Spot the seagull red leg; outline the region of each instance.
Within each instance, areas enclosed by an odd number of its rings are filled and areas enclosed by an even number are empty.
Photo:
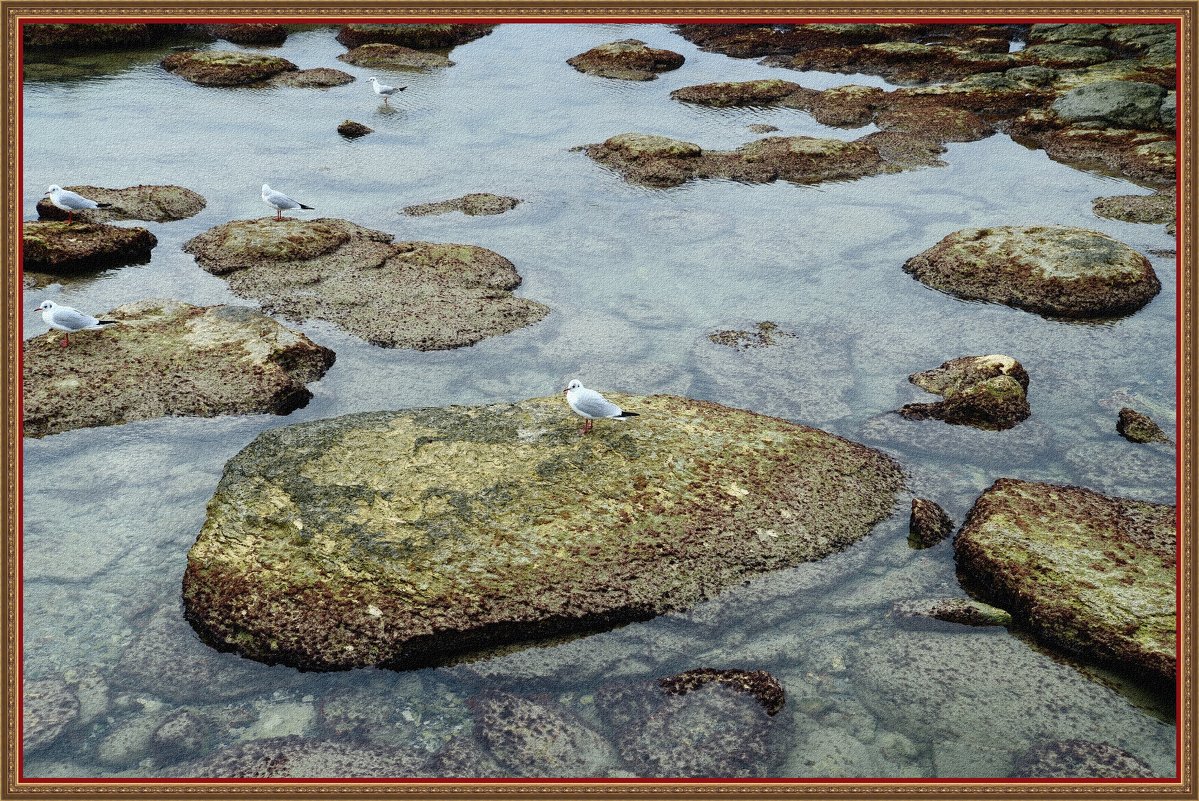
[[[69,334],[64,334],[63,338],[60,342],[60,348],[66,348],[69,344]]]

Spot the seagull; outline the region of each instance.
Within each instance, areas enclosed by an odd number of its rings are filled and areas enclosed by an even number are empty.
[[[585,434],[591,430],[594,419],[626,419],[630,417],[638,416],[638,413],[625,411],[615,404],[609,401],[596,391],[586,388],[577,380],[571,380],[565,390],[566,399],[571,409],[577,414],[585,418],[586,422],[580,433]]]
[[[385,103],[387,103],[391,95],[404,90],[408,87],[404,86],[398,87],[381,84],[376,77],[370,77],[366,80],[371,83],[375,93],[383,97]]]
[[[302,204],[287,196],[282,193],[271,189],[268,184],[264,183],[262,187],[261,196],[264,202],[276,209],[276,220],[282,220],[282,210],[300,209],[313,210],[313,207]]]
[[[63,338],[60,342],[60,346],[64,348],[69,345],[69,334],[83,330],[96,330],[119,322],[114,320],[101,320],[81,312],[69,306],[59,305],[47,300],[41,303],[36,310],[41,312],[44,322],[52,328],[66,332]]]
[[[111,207],[111,203],[103,203],[92,200],[76,193],[64,189],[57,185],[50,185],[43,197],[49,197],[51,202],[55,207],[68,212],[68,225],[72,222],[74,212],[79,211]]]

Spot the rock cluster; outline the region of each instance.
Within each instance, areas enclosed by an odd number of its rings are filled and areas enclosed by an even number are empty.
[[[909,381],[925,390],[942,396],[945,400],[935,403],[907,404],[898,411],[905,418],[919,420],[933,417],[955,425],[967,425],[990,430],[1004,430],[1012,427],[1029,416],[1031,412],[1027,399],[1028,375],[1020,363],[1010,357],[1002,355],[963,356],[944,363],[938,368],[910,375]],[[913,516],[917,513],[914,501]]]

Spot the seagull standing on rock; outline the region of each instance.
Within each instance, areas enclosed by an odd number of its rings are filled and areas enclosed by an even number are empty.
[[[59,345],[64,348],[69,345],[69,334],[84,330],[98,330],[108,325],[117,324],[116,320],[100,320],[94,317],[83,313],[69,306],[59,305],[47,300],[38,306],[36,310],[41,312],[44,322],[53,329],[62,330],[65,334]]]
[[[111,207],[111,203],[103,203],[95,201],[56,185],[50,185],[42,197],[48,197],[55,207],[68,212],[67,225],[71,224],[74,212],[94,209]]]
[[[282,220],[282,211],[287,210],[296,209],[313,210],[313,207],[300,203],[280,192],[271,189],[268,184],[264,183],[262,187],[261,197],[264,202],[272,207],[276,210],[276,220]]]
[[[390,97],[397,92],[403,91],[408,87],[404,86],[398,87],[381,84],[376,77],[370,77],[366,80],[371,83],[375,93],[383,98],[385,104],[387,104]]]
[[[625,411],[615,404],[609,401],[596,391],[586,388],[577,380],[571,380],[564,391],[568,404],[575,413],[585,418],[586,422],[580,433],[585,434],[591,430],[594,419],[627,419],[638,415],[638,413]]]

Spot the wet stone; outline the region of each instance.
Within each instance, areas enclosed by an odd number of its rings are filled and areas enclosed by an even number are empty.
[[[1012,621],[1011,615],[1003,610],[982,602],[963,598],[939,598],[937,599],[913,599],[898,601],[892,606],[892,615],[902,619],[933,619],[946,622],[970,626],[1009,626]]]
[[[939,368],[909,375],[909,381],[925,390],[942,396],[944,400],[937,403],[906,404],[898,413],[908,419],[920,420],[932,417],[956,425],[966,425],[989,430],[1004,430],[1012,427],[1032,414],[1027,400],[1028,374],[1017,360],[1003,355],[965,356],[943,363]]]
[[[305,405],[312,395],[305,385],[320,378],[335,360],[332,351],[283,326],[258,311],[241,307],[196,307],[179,301],[151,300],[122,305],[100,317],[117,322],[101,330],[78,332],[67,347],[60,346],[61,332],[28,340],[23,344],[24,435],[38,437],[84,427],[115,425],[167,415],[210,417],[226,414],[288,413]]]
[[[161,65],[164,69],[198,85],[220,87],[256,84],[280,73],[299,69],[294,63],[279,57],[235,51],[211,50],[188,50],[173,53],[162,60]]]
[[[784,689],[775,677],[763,670],[748,671],[736,669],[721,669],[699,668],[659,680],[659,686],[668,693],[682,695],[712,683],[716,683],[747,694],[759,702],[768,715],[774,716],[782,709],[785,701]]]
[[[1130,81],[1107,81],[1079,87],[1070,91],[1054,102],[1052,109],[1058,118],[1067,124],[1090,123],[1097,127],[1127,129],[1155,129],[1160,127],[1160,111],[1166,90],[1157,85]]]
[[[110,204],[110,208],[102,208],[73,213],[75,219],[84,219],[91,222],[104,222],[114,220],[141,220],[157,222],[166,222],[184,219],[194,216],[205,208],[206,202],[202,196],[183,187],[168,185],[163,186],[141,185],[119,189],[110,189],[86,185],[77,185],[64,188],[100,203]],[[36,210],[40,220],[66,221],[68,213],[53,205],[47,197],[37,202]]]
[[[612,747],[604,738],[567,710],[552,703],[496,692],[472,701],[475,713],[477,735],[486,745],[494,759],[514,776],[530,778],[541,777],[583,777],[604,775],[616,761]]]
[[[403,70],[425,70],[451,67],[455,62],[440,54],[426,52],[398,45],[381,43],[371,43],[356,47],[343,54],[337,56],[338,60],[357,66],[364,67]]]
[[[1128,440],[1136,443],[1169,442],[1169,438],[1157,424],[1148,416],[1128,407],[1120,408],[1117,425],[1117,431]]]
[[[928,548],[940,542],[952,532],[953,524],[945,510],[935,502],[924,498],[913,498],[909,522],[908,544],[915,548]]]
[[[341,70],[324,67],[284,72],[278,74],[269,79],[269,85],[278,87],[301,88],[325,88],[344,85],[351,83],[355,80],[353,76]]]
[[[283,44],[287,38],[287,30],[282,24],[262,23],[236,23],[234,24],[217,24],[205,26],[206,31],[216,38],[243,45],[263,45],[278,46]]]
[[[1149,778],[1154,776],[1152,769],[1136,756],[1111,744],[1080,739],[1041,742],[1031,747],[1015,761],[1011,776],[1017,778],[1075,779],[1080,778],[1125,779]]]
[[[351,139],[359,138],[373,132],[373,129],[361,123],[347,119],[337,126],[337,132],[344,137]]]
[[[421,775],[428,754],[358,743],[320,740],[291,735],[255,740],[224,748],[210,756],[195,762],[181,764],[167,774],[199,778],[234,778],[257,779],[292,778],[415,778]]]
[[[68,275],[149,262],[151,250],[157,245],[157,238],[146,229],[137,227],[120,227],[101,223],[44,221],[46,222],[26,222],[22,225],[23,265],[26,270],[63,275]]]
[[[32,752],[52,744],[79,716],[80,703],[67,684],[57,679],[25,681],[21,697],[23,705],[22,730],[22,744],[25,752]]]
[[[489,193],[471,193],[458,198],[432,203],[414,205],[403,208],[404,213],[410,216],[423,216],[443,214],[455,211],[460,211],[468,216],[495,215],[501,214],[514,208],[522,201],[517,198],[497,195]]]
[[[336,38],[338,42],[352,49],[368,43],[382,43],[401,46],[418,50],[446,50],[488,35],[496,26],[489,24],[464,23],[460,24],[352,24],[342,26]]]
[[[1092,207],[1095,214],[1102,217],[1128,222],[1159,224],[1168,224],[1174,222],[1176,215],[1176,202],[1174,194],[1165,194],[1112,196],[1097,198],[1093,201]]]
[[[658,73],[678,69],[684,62],[684,57],[672,51],[648,47],[644,41],[629,39],[601,45],[571,58],[566,62],[579,71],[594,76],[617,79],[644,81],[656,79]]]

